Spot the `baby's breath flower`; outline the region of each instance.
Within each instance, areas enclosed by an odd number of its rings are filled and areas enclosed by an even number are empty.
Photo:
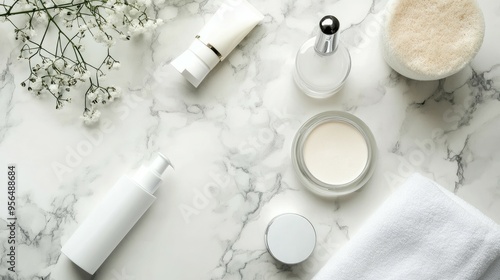
[[[30,27],[32,28],[27,28],[26,33],[29,38],[32,39],[36,36],[36,32],[34,28]]]
[[[111,69],[115,69],[116,70],[120,69],[121,65],[120,62],[116,61],[112,64]]]
[[[164,22],[163,19],[159,18],[161,19],[156,19],[155,22],[155,26],[157,27],[163,25]]]
[[[31,87],[34,92],[40,92],[42,90],[43,86],[42,79],[39,77],[38,77],[34,80],[35,81],[31,83]]]
[[[20,51],[18,57],[29,60],[29,68],[31,72],[28,78],[21,82],[22,86],[37,95],[50,94],[56,99],[56,109],[62,109],[65,103],[70,102],[69,93],[80,83],[86,83],[88,87],[85,96],[83,119],[85,123],[90,124],[96,122],[100,117],[99,105],[113,101],[121,95],[120,89],[113,86],[104,85],[105,71],[120,68],[120,62],[111,55],[110,49],[115,43],[115,38],[130,40],[131,36],[150,31],[162,24],[162,19],[151,19],[145,12],[154,1],[155,5],[162,4],[164,0],[22,0],[18,1],[4,1],[0,10],[0,22],[9,21],[14,27],[15,38],[20,41]],[[102,44],[103,52],[85,53],[85,38],[92,38],[97,42]],[[22,17],[11,21],[10,17]]]
[[[83,72],[78,71],[74,73],[73,78],[83,81],[87,80],[90,76],[90,72],[88,71],[81,71]]]
[[[42,68],[46,70],[51,67],[52,67],[53,63],[53,61],[49,59],[47,59],[43,62],[42,67]]]
[[[41,11],[34,13],[34,17],[37,22],[41,24],[47,24],[48,20],[47,14],[43,12],[39,12]],[[1,20],[1,16],[0,18]]]
[[[81,79],[85,80],[89,78],[91,74],[90,73],[89,71],[86,71],[81,74]]]
[[[51,84],[49,87],[49,91],[55,94],[59,92],[59,86],[55,84]]]
[[[90,125],[96,123],[99,119],[101,114],[100,111],[94,108],[90,109],[86,109],[83,114],[82,119],[83,120],[85,124]]]
[[[113,101],[121,96],[121,90],[118,88],[111,87],[107,89],[109,94],[108,100],[112,102]]]
[[[114,5],[115,11],[118,13],[124,13],[126,11],[127,7],[126,5],[119,3],[118,3]]]
[[[97,103],[102,103],[104,99],[102,95],[103,94],[97,94],[97,96],[94,101]]]
[[[88,28],[86,24],[83,24],[79,26],[78,29],[81,33],[85,32],[87,29]]]
[[[95,100],[97,96],[96,92],[95,91],[91,91],[87,93],[87,98],[91,101]]]
[[[140,11],[135,9],[131,9],[128,13],[133,17],[135,17],[140,14]]]
[[[28,11],[33,10],[31,9],[35,8],[32,4],[28,2],[25,2],[20,4],[21,8],[21,10]]]
[[[66,66],[66,62],[62,59],[57,59],[58,60],[54,61],[54,64],[53,65],[59,70],[64,70],[64,69]]]

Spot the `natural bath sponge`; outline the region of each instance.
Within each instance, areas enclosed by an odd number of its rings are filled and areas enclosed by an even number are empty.
[[[388,3],[387,9],[388,15],[382,33],[382,43],[383,55],[386,61],[394,70],[407,77],[417,80],[436,80],[452,75],[464,68],[477,53],[482,43],[484,35],[484,20],[483,15],[475,0],[393,0]]]

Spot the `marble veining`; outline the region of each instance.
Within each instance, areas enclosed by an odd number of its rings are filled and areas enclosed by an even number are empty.
[[[479,0],[487,24],[484,44],[473,62],[459,73],[439,81],[420,82],[406,79],[390,69],[382,59],[378,39],[386,1],[270,1],[252,0],[253,4],[265,15],[263,22],[215,69],[196,90],[170,67],[169,62],[186,48],[221,1],[170,1],[153,11],[166,22],[154,34],[115,46],[115,55],[121,62],[122,70],[109,76],[124,89],[123,97],[103,110],[102,118],[112,128],[105,130],[101,124],[87,128],[79,120],[80,101],[76,98],[66,109],[56,111],[50,98],[32,96],[19,85],[27,73],[23,62],[17,60],[16,43],[12,36],[2,42],[0,53],[0,181],[5,182],[5,167],[13,162],[19,169],[18,217],[20,229],[18,236],[18,279],[49,279],[58,261],[62,245],[94,206],[123,173],[130,173],[157,151],[167,154],[176,168],[165,175],[155,203],[97,273],[94,279],[310,279],[328,259],[351,238],[370,215],[399,184],[415,171],[434,179],[500,224],[500,129],[500,40],[494,27],[500,25],[500,4],[493,0]],[[294,175],[290,158],[291,143],[298,128],[310,116],[325,110],[345,110],[363,119],[372,130],[377,141],[379,157],[375,174],[366,186],[352,195],[331,200],[321,199],[308,192]],[[296,52],[302,43],[313,35],[316,22],[324,13],[333,13],[341,22],[341,37],[352,55],[352,71],[342,91],[327,100],[314,100],[299,92],[291,76]],[[305,215],[316,228],[318,244],[312,257],[301,265],[288,266],[276,262],[266,251],[263,238],[268,221],[285,211]],[[2,194],[0,228],[0,270],[5,270],[6,232]],[[1,34],[13,34],[8,24],[0,24]],[[67,166],[62,172],[53,166]]]

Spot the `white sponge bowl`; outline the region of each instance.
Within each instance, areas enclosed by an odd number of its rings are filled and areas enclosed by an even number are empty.
[[[386,8],[387,16],[381,36],[383,56],[388,65],[402,75],[415,80],[435,80],[444,78],[456,73],[465,67],[474,57],[482,45],[485,27],[483,15],[475,0],[390,0]]]

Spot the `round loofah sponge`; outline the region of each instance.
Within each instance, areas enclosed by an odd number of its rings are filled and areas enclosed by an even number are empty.
[[[484,20],[483,15],[475,0],[391,0],[386,8],[388,15],[382,33],[382,46],[384,59],[394,70],[407,77],[417,80],[435,80],[450,76],[464,68],[477,53],[482,43],[484,35]]]

